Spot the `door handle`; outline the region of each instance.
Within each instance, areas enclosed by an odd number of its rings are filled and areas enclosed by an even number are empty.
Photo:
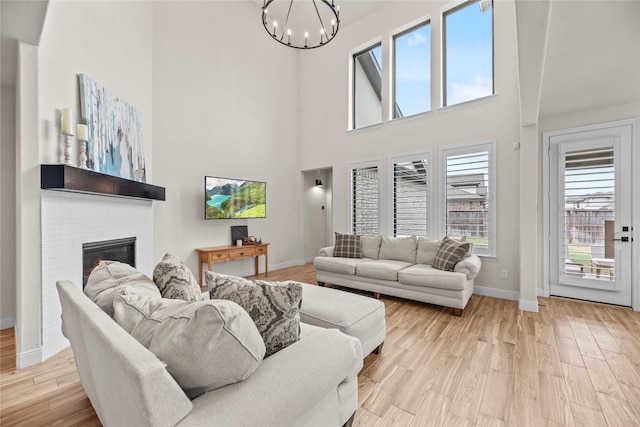
[[[613,241],[630,242],[629,237],[625,236],[623,237],[622,237],[618,239],[612,239]],[[633,238],[630,240],[633,241]]]

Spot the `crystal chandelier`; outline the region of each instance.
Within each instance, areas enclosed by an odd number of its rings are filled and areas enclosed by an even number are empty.
[[[313,49],[324,45],[331,41],[338,32],[340,20],[340,7],[335,5],[333,0],[264,0],[262,11],[262,20],[264,28],[273,39],[286,46],[299,49]]]

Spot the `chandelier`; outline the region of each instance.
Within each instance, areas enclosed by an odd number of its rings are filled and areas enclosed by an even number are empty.
[[[264,0],[262,11],[262,20],[264,28],[273,39],[286,46],[299,49],[313,49],[324,45],[331,41],[338,32],[340,20],[340,7],[335,5],[333,0]]]

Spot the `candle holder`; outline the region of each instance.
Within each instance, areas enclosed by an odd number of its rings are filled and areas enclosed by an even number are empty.
[[[63,133],[65,141],[64,156],[64,164],[66,165],[73,166],[73,164],[71,160],[71,139],[73,135],[74,134],[68,133]]]
[[[78,167],[82,169],[88,169],[87,164],[87,157],[86,153],[87,149],[87,144],[88,140],[79,139],[80,145],[79,165]]]

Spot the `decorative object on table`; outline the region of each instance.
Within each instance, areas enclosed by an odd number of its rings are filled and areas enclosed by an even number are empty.
[[[87,164],[88,168],[97,172],[146,183],[146,174],[142,132],[141,115],[138,110],[106,89],[86,75],[79,74],[81,117],[88,127],[88,139],[93,143],[89,146]]]
[[[321,180],[320,179],[316,179],[315,181],[315,185],[320,188],[324,187],[323,186],[323,184]]]
[[[87,138],[88,133],[88,129],[87,125],[81,124],[77,124],[76,131],[77,129],[77,138],[80,144],[79,168],[87,169],[87,158],[86,153],[88,137]]]
[[[332,40],[337,34],[340,22],[340,6],[336,6],[333,0],[315,0],[311,1],[305,0],[264,0],[262,11],[262,23],[268,34],[276,41],[286,46],[298,49],[313,49],[324,45]]]
[[[73,135],[73,130],[72,109],[66,108],[61,111],[61,132],[64,136],[65,141],[64,156],[64,164],[67,165],[72,166],[71,155],[71,138]]]
[[[245,225],[241,226],[231,226],[231,240],[232,244],[237,243],[238,240],[242,241],[246,238],[248,237],[248,227]]]
[[[257,218],[266,218],[266,183],[264,182],[205,176],[204,201],[205,219]]]

